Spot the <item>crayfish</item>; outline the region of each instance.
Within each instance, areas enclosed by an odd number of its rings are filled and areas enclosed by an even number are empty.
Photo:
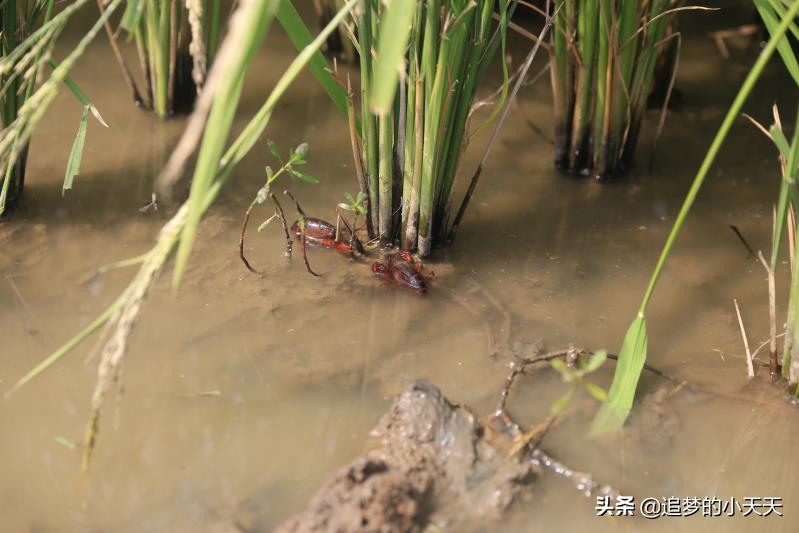
[[[385,280],[388,284],[398,286],[406,289],[414,293],[423,294],[427,292],[427,281],[435,275],[432,272],[428,274],[424,273],[421,264],[414,261],[410,253],[406,251],[396,253],[388,254],[383,261],[374,262],[371,267],[373,272],[376,276]]]
[[[292,225],[291,230],[294,234],[303,244],[303,250],[309,272],[316,275],[309,267],[305,253],[305,246],[310,245],[333,249],[348,254],[357,259],[368,259],[368,256],[359,238],[343,217],[339,214],[336,225],[320,219],[305,217],[298,220]],[[399,287],[418,294],[423,294],[427,292],[427,282],[433,277],[433,273],[425,273],[420,263],[415,262],[409,251],[383,253],[381,259],[372,263],[371,269],[375,276],[385,281],[387,285]]]
[[[315,276],[319,276],[311,267],[307,258],[306,247],[311,246],[334,249],[360,260],[369,260],[369,255],[358,237],[357,232],[337,209],[336,225],[318,218],[306,216],[296,199],[286,191],[295,203],[299,217],[290,227],[290,233],[301,243],[304,261],[307,271]],[[371,269],[375,276],[381,278],[389,285],[403,288],[413,293],[422,294],[427,293],[427,283],[435,274],[424,272],[420,263],[415,262],[410,253],[404,251],[381,253],[381,259],[372,263]],[[275,206],[275,216],[281,220],[287,238],[286,255],[291,256],[292,245],[282,209],[273,194],[270,198]],[[249,213],[247,213],[242,231],[240,242],[240,258],[249,270],[256,272],[244,256],[243,239]]]

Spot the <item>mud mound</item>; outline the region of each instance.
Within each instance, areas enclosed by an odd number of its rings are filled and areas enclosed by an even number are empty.
[[[531,462],[508,457],[508,442],[491,442],[492,432],[480,423],[469,409],[449,402],[436,387],[418,380],[399,396],[371,433],[374,440],[369,451],[335,473],[313,498],[305,510],[279,527],[280,533],[330,531],[410,532],[420,531],[429,524],[469,530],[479,521],[497,519],[515,500],[529,494],[531,485],[538,473]]]

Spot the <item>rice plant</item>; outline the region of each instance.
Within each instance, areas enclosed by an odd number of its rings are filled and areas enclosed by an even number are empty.
[[[135,42],[145,87],[144,91],[140,90],[123,58],[110,25],[105,27],[116,57],[136,104],[153,111],[158,116],[163,118],[178,112],[190,111],[197,93],[203,85],[208,67],[214,56],[218,45],[221,11],[220,0],[186,0],[182,2],[175,0],[127,0],[127,7],[119,25]]]
[[[443,244],[448,238],[454,186],[463,151],[469,140],[469,122],[477,88],[498,49],[504,50],[509,17],[516,2],[481,0],[397,0],[390,3],[366,0],[360,2],[355,22],[357,33],[356,50],[360,59],[360,130],[355,128],[356,120],[350,120],[356,172],[361,191],[368,200],[367,228],[370,236],[385,245],[400,243],[403,249],[427,256],[434,245]],[[508,72],[503,61],[503,90],[497,109],[507,96]],[[349,115],[355,116],[354,96],[350,90]]]
[[[89,111],[104,125],[106,125],[86,95],[67,74],[103,25],[121,4],[123,0],[113,0],[108,3],[104,12],[69,54],[59,63],[52,58],[52,51],[56,41],[72,15],[87,4],[89,0],[77,0],[55,14],[55,0],[7,1],[0,6],[2,55],[0,59],[0,104],[2,108],[2,131],[0,137],[0,215],[4,214],[8,206],[13,206],[22,194],[30,138],[35,127],[54,99],[61,84],[65,84],[85,108],[70,158],[65,178],[64,189],[70,188],[79,168]],[[50,69],[49,77],[44,71]]]
[[[774,143],[778,151],[781,170],[781,183],[773,231],[771,260],[766,266],[769,273],[769,289],[770,333],[771,352],[770,367],[772,378],[776,378],[778,374],[776,335],[775,283],[774,278],[779,257],[779,253],[786,229],[789,237],[790,277],[787,317],[785,323],[785,333],[781,375],[792,386],[799,384],[799,318],[796,311],[799,307],[799,276],[796,271],[796,238],[797,232],[796,215],[799,211],[799,191],[796,184],[799,177],[799,123],[799,106],[794,124],[794,131],[790,141],[784,133],[779,113],[775,104],[774,111],[774,124],[767,129],[755,123]],[[799,70],[794,70],[794,76],[799,88]],[[795,394],[799,394],[798,387]]]
[[[617,174],[631,167],[658,59],[664,51],[669,51],[669,40],[678,34],[667,31],[676,13],[681,7],[683,0],[559,0],[554,5],[562,7],[555,16],[555,27],[551,35],[551,76],[555,121],[555,163],[558,168],[582,175],[589,175],[600,179]]]
[[[799,209],[799,192],[796,187],[799,176],[799,99],[797,99],[797,114],[794,123],[794,132],[790,139],[785,135],[776,105],[774,107],[774,124],[767,130],[758,124],[761,129],[774,143],[778,151],[781,169],[781,179],[772,237],[772,252],[767,267],[769,273],[770,365],[772,378],[776,378],[778,369],[776,336],[775,275],[781,246],[787,228],[790,247],[789,251],[791,280],[789,291],[781,374],[789,386],[796,387],[794,393],[799,395],[799,294],[799,278],[797,274],[796,239],[797,230],[796,215]],[[785,18],[791,3],[787,0],[754,0],[758,12],[770,34],[775,35],[780,26],[780,18]],[[778,50],[785,67],[799,90],[799,63],[791,41],[785,37],[779,42]],[[795,13],[788,30],[795,37],[799,37],[799,19]]]
[[[799,86],[799,67],[786,34],[799,35],[797,20],[799,13],[799,0],[754,0],[770,34],[770,38],[747,75],[711,144],[692,183],[658,260],[639,309],[624,338],[607,402],[603,404],[593,422],[592,433],[598,434],[621,429],[632,407],[637,384],[646,359],[648,342],[645,313],[663,268],[676,238],[721,147],[743,106],[771,57],[778,51],[792,76]],[[799,299],[799,276],[793,276],[788,318],[790,334],[786,332],[786,347],[784,355],[783,372],[787,372],[792,383],[799,380],[799,364],[791,356],[798,355],[796,345],[797,310]],[[797,142],[791,149],[786,144],[788,174],[791,178],[783,181],[774,236],[776,253],[781,236],[782,219],[788,212],[785,206],[789,192],[795,195],[795,190],[787,185],[796,179]],[[792,367],[796,367],[794,379],[790,377]],[[772,256],[772,265],[777,260]]]

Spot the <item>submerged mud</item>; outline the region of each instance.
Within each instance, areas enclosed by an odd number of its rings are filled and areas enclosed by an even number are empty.
[[[312,499],[305,510],[279,527],[280,533],[337,531],[404,532],[422,531],[429,523],[461,531],[474,529],[476,523],[499,519],[512,503],[531,494],[532,485],[539,472],[534,464],[509,455],[509,450],[499,446],[490,429],[484,426],[469,408],[452,403],[434,386],[424,381],[416,381],[398,397],[370,434],[375,442],[370,450],[337,471]]]

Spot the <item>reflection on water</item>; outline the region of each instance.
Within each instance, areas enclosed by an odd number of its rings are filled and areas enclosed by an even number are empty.
[[[266,530],[300,509],[330,472],[356,455],[390,399],[412,379],[425,378],[439,385],[447,396],[487,414],[495,406],[513,343],[616,348],[639,302],[650,271],[707,141],[735,87],[744,66],[720,62],[708,41],[694,39],[681,68],[683,111],[672,116],[659,145],[654,169],[605,186],[553,174],[549,147],[528,126],[550,124],[547,87],[531,87],[511,116],[454,246],[436,253],[432,292],[424,298],[381,287],[366,266],[325,250],[309,252],[320,279],[308,276],[299,258],[286,262],[277,227],[250,236],[248,256],[263,273],[252,276],[237,260],[241,214],[261,183],[269,156],[264,143],[255,149],[203,224],[189,272],[177,298],[169,296],[167,275],[157,285],[135,330],[124,367],[124,392],[107,405],[89,478],[79,474],[79,452],[64,445],[82,440],[96,368],[82,361],[94,347],[91,340],[41,378],[0,404],[0,516],[7,531],[198,531],[198,524]],[[798,436],[795,409],[787,408],[769,387],[748,384],[731,298],[739,299],[753,345],[766,337],[767,321],[764,275],[725,226],[736,223],[756,249],[767,247],[778,172],[771,145],[753,129],[739,124],[691,216],[650,308],[650,363],[674,375],[758,402],[722,399],[688,390],[645,404],[623,436],[589,442],[584,433],[594,405],[582,400],[545,441],[546,450],[569,466],[636,496],[782,496],[786,517],[767,526],[793,532],[799,523],[793,449]],[[146,113],[132,113],[116,71],[98,72],[93,66],[112,62],[105,46],[94,46],[75,74],[77,81],[93,77],[92,96],[112,128],[106,131],[90,125],[85,159],[74,189],[61,199],[59,185],[80,111],[64,93],[33,140],[25,207],[0,228],[0,323],[4,325],[0,385],[3,389],[96,316],[130,280],[130,270],[114,271],[90,283],[77,283],[96,267],[146,251],[170,208],[138,212],[150,200],[151,184],[183,122],[159,123]],[[319,185],[291,185],[309,215],[332,218],[334,203],[356,188],[346,139],[343,121],[308,76],[286,98],[267,132],[284,150],[306,140],[311,146],[309,170],[323,179]],[[508,529],[550,531],[554,527],[674,531],[675,521],[595,520],[594,502],[580,498],[568,483],[551,475],[542,480],[535,499],[508,519]],[[541,420],[564,388],[551,373],[542,370],[513,389],[510,410],[525,424]],[[262,75],[249,83],[239,124],[258,105],[289,58],[263,54],[254,70]],[[764,521],[696,518],[679,522],[684,530],[760,530]],[[780,86],[769,78],[760,90],[769,106]],[[646,375],[641,395],[656,393],[664,382]],[[644,132],[640,159],[646,168],[652,131]],[[749,112],[766,118],[767,106],[754,105]],[[464,168],[471,168],[478,150],[472,150]],[[275,31],[273,45],[288,46]],[[611,367],[598,378],[609,383]]]

